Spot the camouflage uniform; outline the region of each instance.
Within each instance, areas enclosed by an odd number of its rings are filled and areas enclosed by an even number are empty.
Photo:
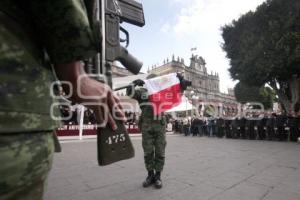
[[[142,144],[144,152],[144,156],[145,166],[148,171],[154,170],[158,172],[162,171],[164,166],[165,160],[166,135],[165,130],[166,132],[166,122],[164,114],[160,116],[154,116],[153,111],[153,106],[149,103],[148,99],[147,90],[144,88],[140,88],[135,90],[133,94],[133,98],[139,102],[142,113],[140,117],[139,123],[139,127],[142,133]],[[130,94],[132,92],[126,92]]]
[[[65,63],[90,57],[95,54],[96,50],[92,32],[90,28],[83,1],[65,0],[33,0],[29,1],[9,0],[0,0],[0,96],[1,100],[0,107],[0,199],[41,199],[43,194],[44,182],[51,167],[53,155],[53,129],[57,126],[50,117],[50,107],[53,102],[49,92],[50,84],[54,79],[50,63],[55,64]]]

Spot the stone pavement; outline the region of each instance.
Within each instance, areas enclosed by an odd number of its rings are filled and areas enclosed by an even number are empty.
[[[47,191],[45,195],[45,200],[147,200],[172,200],[258,200],[300,200],[300,144],[288,142],[259,141],[224,139],[200,137],[186,137],[179,135],[167,135],[166,163],[162,178],[164,186],[160,191],[152,187],[144,189],[141,184],[146,175],[143,162],[143,154],[141,146],[141,137],[133,137],[136,155],[133,159],[123,161],[103,167],[97,166],[96,155],[96,140],[66,143],[62,144],[63,152],[55,155],[53,167],[49,177]]]

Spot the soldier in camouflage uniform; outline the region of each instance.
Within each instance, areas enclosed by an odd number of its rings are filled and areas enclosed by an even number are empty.
[[[84,75],[84,67],[81,60],[94,56],[97,52],[92,32],[86,12],[84,2],[80,0],[33,0],[29,1],[9,0],[0,0],[0,93],[1,97],[0,114],[0,199],[42,199],[45,181],[52,164],[54,148],[54,141],[53,130],[56,125],[50,117],[50,107],[53,102],[49,92],[50,84],[54,79],[51,69],[52,64],[59,79],[73,83],[74,90],[71,99],[79,103],[83,102],[82,97],[77,94],[77,89],[83,94],[92,96],[104,94],[105,98],[100,98],[94,101],[86,99],[93,103],[112,103],[112,107],[118,106],[118,100],[113,98],[110,88],[103,84],[86,77],[81,80],[86,84],[77,84],[78,75]],[[117,128],[111,119],[109,122],[113,129]],[[100,109],[97,105],[94,110],[99,111]],[[122,110],[118,114],[122,116]],[[65,88],[66,92],[71,92]]]
[[[162,187],[161,174],[164,166],[165,160],[166,134],[166,122],[164,114],[161,114],[161,116],[155,116],[153,113],[153,106],[149,103],[147,89],[145,88],[139,88],[135,89],[134,86],[143,86],[144,82],[141,80],[134,80],[132,86],[127,89],[127,95],[135,99],[139,102],[142,113],[139,119],[139,127],[142,133],[142,144],[144,152],[144,159],[146,170],[148,171],[148,175],[146,179],[143,183],[143,187],[147,187],[154,183],[155,187],[159,189]],[[151,78],[155,77],[155,75],[151,74],[146,78]]]

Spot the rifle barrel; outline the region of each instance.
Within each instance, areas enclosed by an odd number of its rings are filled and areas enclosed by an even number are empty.
[[[120,87],[114,89],[114,91],[118,91],[124,89],[128,89],[126,88],[132,87],[131,83],[130,85],[128,85]]]

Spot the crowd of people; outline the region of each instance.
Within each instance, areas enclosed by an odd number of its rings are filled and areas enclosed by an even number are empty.
[[[279,113],[266,113],[243,117],[190,117],[173,120],[169,120],[172,124],[172,130],[176,133],[183,134],[186,136],[192,135],[193,136],[205,136],[212,137],[242,139],[248,139],[252,140],[257,139],[261,140],[296,141],[300,136],[300,112],[297,114],[288,115]],[[64,124],[78,125],[80,116],[81,108],[75,105],[70,107],[61,107],[61,114],[65,117]],[[92,110],[84,108],[83,124],[95,124],[96,120]],[[133,123],[137,123],[138,118],[136,114],[132,112],[125,112],[127,119],[126,124]]]
[[[188,137],[189,135],[196,136],[205,136],[212,137],[242,139],[259,140],[296,141],[300,135],[300,113],[296,114],[292,114],[288,115],[279,113],[262,113],[254,115],[249,115],[245,117],[214,117],[216,118],[211,117],[207,118],[203,117],[197,117],[185,118],[178,120],[173,120],[174,133],[181,133]]]

